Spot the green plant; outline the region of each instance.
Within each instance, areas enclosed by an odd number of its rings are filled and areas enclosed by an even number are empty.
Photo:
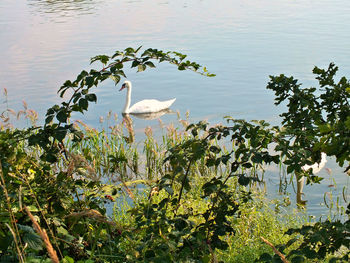
[[[338,69],[332,62],[327,69],[314,68],[313,72],[319,82],[320,90],[313,88],[302,88],[296,79],[282,75],[275,77],[271,76],[267,88],[274,90],[276,97],[276,106],[287,100],[288,111],[281,114],[283,127],[282,132],[282,140],[278,140],[278,149],[288,159],[283,162],[288,166],[287,171],[290,173],[294,171],[307,176],[308,182],[318,182],[323,179],[309,173],[302,173],[301,168],[305,163],[309,164],[313,161],[319,161],[321,152],[325,152],[329,156],[335,156],[336,160],[340,166],[346,165],[345,172],[349,171],[350,149],[350,82],[343,76],[337,83],[334,78]],[[304,226],[298,229],[290,229],[287,233],[297,233],[304,237],[300,247],[287,254],[292,262],[303,262],[307,259],[318,260],[327,256],[331,258],[330,263],[338,260],[347,262],[349,259],[346,253],[344,257],[335,256],[344,245],[347,254],[349,251],[349,219],[344,222],[338,221],[331,222],[327,221],[317,223],[311,226]],[[259,259],[267,263],[277,259],[273,257],[265,254]],[[286,246],[292,245],[296,239],[292,239]],[[279,247],[282,251],[285,247]]]
[[[307,223],[306,217],[304,213],[293,208],[287,198],[282,202],[279,200],[268,200],[264,191],[257,189],[252,191],[252,200],[240,206],[240,217],[234,220],[235,228],[235,233],[227,237],[229,246],[228,250],[218,251],[218,258],[225,262],[229,263],[252,262],[263,254],[270,252],[271,248],[261,241],[261,236],[273,244],[286,244],[292,237],[284,233],[291,227],[295,228]],[[295,248],[300,245],[297,241],[291,248]]]

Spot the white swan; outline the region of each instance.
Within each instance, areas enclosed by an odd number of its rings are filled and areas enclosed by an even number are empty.
[[[320,172],[325,165],[327,161],[327,157],[326,153],[322,152],[321,153],[321,159],[320,163],[315,163],[311,165],[303,165],[301,169],[305,172],[311,169],[312,169],[312,174],[316,174]],[[307,202],[302,200],[303,191],[305,176],[302,176],[298,179],[297,177],[297,204],[303,205]]]
[[[300,168],[304,171],[309,171],[307,170],[312,169],[312,173],[315,174],[316,174],[322,170],[322,169],[325,165],[327,161],[327,157],[326,153],[322,152],[321,153],[321,159],[320,163],[315,163],[311,165],[307,165],[307,164],[301,167],[303,168]]]
[[[173,104],[176,99],[176,98],[170,100],[164,101],[160,101],[153,99],[148,99],[140,101],[136,103],[132,106],[130,108],[131,97],[132,85],[130,81],[125,81],[122,86],[120,90],[120,91],[124,89],[124,88],[128,88],[127,89],[126,103],[122,112],[123,113],[134,113],[132,114],[149,113],[158,112],[164,110],[168,108]]]

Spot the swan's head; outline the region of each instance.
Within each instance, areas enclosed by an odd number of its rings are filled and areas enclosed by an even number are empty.
[[[123,90],[125,88],[129,89],[130,87],[131,89],[131,82],[127,80],[125,81],[124,82],[121,87],[119,91]]]

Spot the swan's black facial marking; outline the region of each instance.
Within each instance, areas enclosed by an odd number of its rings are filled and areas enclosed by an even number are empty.
[[[122,84],[122,85],[119,91],[124,90],[122,89],[126,88],[126,83]]]

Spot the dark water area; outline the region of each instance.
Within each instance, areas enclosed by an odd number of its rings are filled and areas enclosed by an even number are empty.
[[[314,66],[325,67],[332,61],[340,68],[338,76],[350,76],[350,43],[349,24],[350,2],[345,0],[325,1],[307,0],[286,1],[274,0],[223,0],[219,2],[213,0],[177,1],[155,0],[45,0],[0,0],[0,45],[1,49],[0,72],[0,90],[8,89],[7,103],[3,103],[4,95],[0,96],[0,113],[8,106],[17,111],[22,109],[22,100],[39,113],[42,121],[47,108],[62,101],[57,94],[58,87],[67,79],[74,79],[81,70],[90,68],[90,57],[101,54],[110,55],[127,47],[149,47],[188,54],[189,59],[206,66],[216,77],[208,78],[189,72],[179,72],[173,65],[159,64],[156,69],[140,73],[130,70],[126,71],[129,80],[133,82],[133,102],[148,98],[164,100],[178,98],[171,109],[184,116],[188,110],[192,123],[204,119],[214,124],[224,122],[223,116],[229,115],[241,119],[264,119],[273,124],[279,124],[278,114],[284,109],[274,107],[272,93],[265,88],[270,75],[284,74],[296,76],[305,86],[315,86],[316,82],[311,72]],[[326,177],[320,186],[304,187],[310,214],[326,214],[329,210],[323,205],[325,192],[332,192],[341,199],[345,188],[345,196],[349,197],[349,177],[330,159],[326,166],[332,173],[322,170],[320,175]],[[99,119],[110,111],[118,114],[121,120],[121,111],[125,102],[125,93],[118,92],[120,86],[115,87],[111,80],[96,88],[98,103],[92,106],[87,114],[73,117],[99,128]],[[143,138],[143,130],[147,125],[159,131],[159,120],[146,120],[134,118],[134,125],[137,140]],[[277,192],[280,173],[277,168],[267,178],[269,192]],[[177,121],[177,114],[168,114],[160,118],[165,125]]]

